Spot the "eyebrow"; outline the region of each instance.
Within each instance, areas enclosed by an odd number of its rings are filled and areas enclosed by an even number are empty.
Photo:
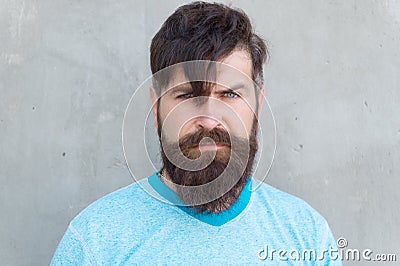
[[[192,90],[192,88],[190,82],[186,82],[170,88],[165,93],[171,94],[186,93],[191,92]],[[242,89],[247,90],[248,88],[245,83],[241,82],[240,82],[228,87],[226,84],[216,84],[221,86],[224,87],[224,90],[235,91]]]
[[[229,86],[223,85],[226,89],[228,89],[234,91],[242,89],[246,89],[247,91],[248,87],[245,83],[238,83],[231,86]]]
[[[175,94],[181,92],[188,92],[192,90],[191,86],[189,82],[188,82],[186,83],[185,83],[172,87],[166,91],[166,93]]]

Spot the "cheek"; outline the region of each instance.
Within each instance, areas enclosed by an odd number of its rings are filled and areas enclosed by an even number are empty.
[[[246,138],[250,137],[252,126],[253,126],[253,122],[255,115],[252,109],[253,108],[250,108],[248,104],[244,102],[231,107],[235,113],[234,115],[227,116],[225,120],[229,128],[232,132],[234,134],[239,137]]]
[[[175,105],[164,103],[160,105],[159,114],[159,126],[162,130],[161,131],[164,137],[170,142],[174,142],[178,141],[181,136],[185,133],[185,127],[184,127],[186,116],[181,112],[174,110]]]
[[[254,116],[252,112],[244,112],[238,114],[240,117],[241,123],[240,127],[242,128],[241,131],[245,130],[244,134],[240,134],[241,137],[246,137],[247,139],[250,135],[253,122],[253,118]]]

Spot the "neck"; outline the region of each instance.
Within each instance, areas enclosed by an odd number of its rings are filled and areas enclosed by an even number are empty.
[[[173,191],[176,192],[175,185],[174,187],[175,183],[172,182],[167,172],[168,171],[166,171],[162,168],[159,173],[158,175],[163,183],[167,186]]]

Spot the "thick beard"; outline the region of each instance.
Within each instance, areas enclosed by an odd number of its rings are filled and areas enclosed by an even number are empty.
[[[184,204],[192,208],[197,213],[219,213],[230,208],[236,202],[251,174],[255,156],[258,148],[257,137],[258,122],[254,117],[251,133],[249,139],[230,136],[226,131],[216,128],[210,131],[202,130],[183,138],[179,142],[180,151],[175,149],[179,144],[164,141],[159,143],[164,143],[161,147],[161,154],[163,162],[163,168],[168,174],[170,181],[181,186],[176,187],[175,192]],[[168,154],[169,158],[181,152],[190,159],[196,159],[200,154],[200,150],[191,148],[199,143],[204,137],[208,137],[214,140],[216,144],[227,144],[215,152],[215,156],[211,163],[203,169],[196,171],[185,170],[180,168],[170,161],[166,155],[165,150],[169,151]],[[189,192],[184,186],[197,186],[206,184],[216,179],[215,185],[204,188],[200,187],[196,187],[196,193]],[[213,152],[203,152],[204,158],[212,156]],[[235,150],[231,150],[231,140],[235,145]],[[198,205],[192,204],[194,202],[207,202]],[[225,171],[224,176],[229,178],[218,178]],[[231,159],[230,167],[226,167]],[[206,199],[215,199],[210,201]]]

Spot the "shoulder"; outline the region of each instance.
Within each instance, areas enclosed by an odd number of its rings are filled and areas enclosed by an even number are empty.
[[[304,200],[298,197],[283,191],[268,184],[263,182],[258,181],[254,182],[253,193],[258,203],[263,203],[268,205],[271,207],[275,207],[279,206],[283,210],[292,212],[298,210],[307,211],[316,216],[322,216]]]
[[[324,217],[304,200],[274,187],[268,184],[262,182],[257,184],[254,192],[253,193],[254,199],[254,204],[258,206],[263,206],[265,210],[273,215],[276,220],[283,224],[289,225],[297,230],[313,231],[317,233],[325,234],[328,229],[328,224]]]
[[[156,203],[141,187],[141,183],[146,180],[142,179],[134,183],[119,189],[100,198],[92,203],[84,209],[70,222],[70,226],[74,228],[79,232],[88,234],[96,232],[108,230],[111,232],[115,229],[120,228],[131,222],[138,225],[140,224],[140,217],[149,210],[149,205]]]
[[[146,178],[117,190],[95,201],[79,213],[70,223],[66,232],[57,249],[54,261],[57,262],[62,256],[66,259],[70,256],[77,258],[89,259],[93,261],[112,261],[119,258],[120,254],[129,254],[132,247],[140,245],[143,240],[156,233],[165,221],[165,217],[169,215],[172,216],[173,208],[168,208],[168,205],[154,198],[145,188],[148,178]],[[106,264],[117,264],[115,262]]]
[[[145,204],[149,197],[140,187],[138,181],[115,191],[95,201],[79,213],[70,223],[54,254],[51,265],[58,265],[62,264],[75,265],[95,265],[97,260],[102,260],[108,256],[114,256],[118,250],[109,247],[114,247],[119,243],[124,244],[124,238],[121,238],[121,232],[126,233],[126,236],[134,242],[137,235],[137,226],[140,226],[140,220],[137,215],[141,215],[143,207],[142,204],[138,204],[139,200]]]
[[[313,249],[322,252],[326,249],[336,248],[335,240],[326,220],[322,215],[305,201],[300,198],[261,182],[256,184],[257,187],[253,188],[252,198],[253,202],[253,209],[267,226],[271,236],[275,232],[279,232],[277,239],[280,244],[285,243],[288,249],[307,250]],[[324,264],[329,265],[339,262],[339,263],[334,265],[340,265],[339,261],[329,261],[328,257]]]
[[[125,186],[102,197],[93,202],[89,205],[76,216],[74,220],[79,219],[92,217],[100,214],[106,212],[112,212],[117,211],[122,208],[126,206],[131,204],[132,199],[145,198],[140,188],[139,181],[126,186]]]

